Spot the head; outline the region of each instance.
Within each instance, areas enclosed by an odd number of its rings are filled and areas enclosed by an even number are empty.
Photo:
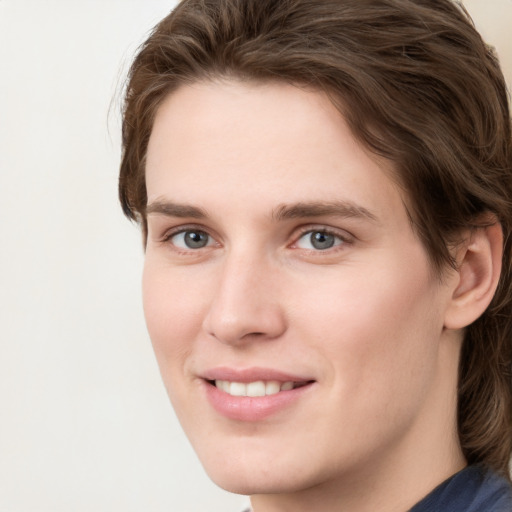
[[[509,235],[512,221],[512,140],[506,88],[495,55],[482,40],[462,8],[449,0],[330,0],[319,2],[304,0],[183,0],[169,16],[160,22],[137,55],[130,72],[123,117],[123,154],[120,178],[120,197],[125,214],[141,223],[145,243],[148,236],[148,198],[146,172],[148,149],[157,117],[179,96],[187,103],[185,91],[197,86],[204,96],[205,84],[232,84],[250,90],[291,86],[302,94],[322,96],[339,114],[352,136],[374,162],[378,162],[401,196],[410,228],[424,250],[433,281],[440,285],[460,270],[459,250],[475,233],[498,226],[503,235],[501,275],[489,306],[466,325],[456,325],[462,339],[457,376],[458,441],[468,462],[482,462],[507,475],[512,446],[512,317],[511,300],[512,242]]]

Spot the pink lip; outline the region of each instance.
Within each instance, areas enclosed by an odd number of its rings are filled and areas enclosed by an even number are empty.
[[[256,422],[264,420],[275,414],[291,407],[306,393],[310,390],[315,381],[270,369],[258,368],[243,369],[243,370],[227,368],[216,368],[206,372],[203,377],[203,387],[208,401],[217,412],[228,419],[247,422]],[[218,388],[210,382],[216,380],[226,380],[234,382],[244,382],[267,381],[290,382],[288,381],[307,383],[303,386],[286,391],[282,391],[276,394],[259,397],[244,397],[232,396]]]
[[[291,381],[296,382],[307,382],[314,379],[306,377],[291,374],[268,368],[252,367],[251,368],[239,369],[224,367],[217,367],[206,371],[200,376],[207,380],[224,380],[245,383],[259,381],[272,381],[287,382]]]

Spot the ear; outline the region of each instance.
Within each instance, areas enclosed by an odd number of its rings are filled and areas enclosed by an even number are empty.
[[[482,315],[489,305],[493,297],[497,287],[501,271],[503,248],[503,234],[501,226],[497,219],[493,218],[493,223],[484,227],[475,228],[469,233],[469,237],[458,249],[456,258],[458,266],[454,290],[445,315],[445,329],[461,329],[469,325]]]

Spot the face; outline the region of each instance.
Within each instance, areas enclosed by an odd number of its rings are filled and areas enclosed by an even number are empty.
[[[240,494],[291,492],[331,482],[369,467],[383,467],[399,454],[410,456],[428,437],[443,390],[440,381],[444,315],[449,299],[449,288],[433,275],[426,253],[411,227],[400,190],[390,178],[391,164],[373,157],[355,140],[340,114],[322,94],[283,84],[220,82],[184,86],[165,99],[157,114],[147,154],[148,234],[143,283],[144,308],[148,327],[166,388],[184,429],[210,476],[220,485]]]

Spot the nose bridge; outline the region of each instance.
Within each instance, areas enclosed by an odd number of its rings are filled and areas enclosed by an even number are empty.
[[[224,343],[236,344],[253,338],[270,339],[277,337],[285,328],[285,320],[276,290],[275,271],[271,262],[264,255],[246,251],[233,251],[224,258],[223,265],[218,284],[211,301],[210,306],[204,321],[204,327],[207,333]]]

